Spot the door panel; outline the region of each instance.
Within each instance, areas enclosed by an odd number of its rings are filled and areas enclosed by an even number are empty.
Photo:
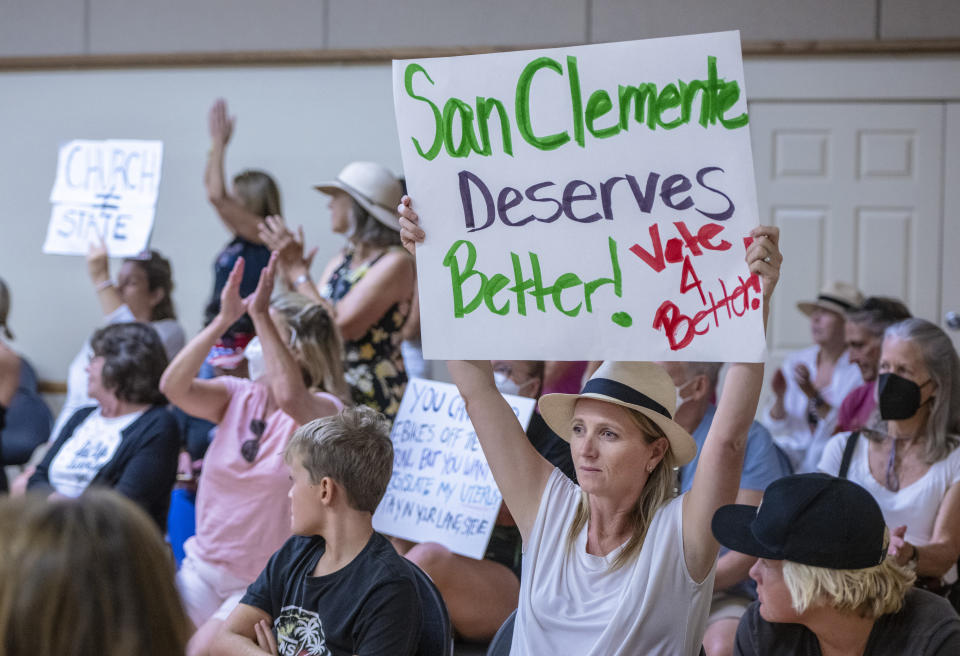
[[[777,365],[786,352],[810,344],[807,320],[796,308],[796,301],[813,298],[824,282],[835,279],[855,283],[865,295],[890,295],[903,299],[914,314],[939,322],[941,315],[941,263],[944,104],[938,103],[757,103],[752,104],[750,113],[761,220],[781,227],[784,261],[781,284],[774,302],[769,335],[772,359]]]

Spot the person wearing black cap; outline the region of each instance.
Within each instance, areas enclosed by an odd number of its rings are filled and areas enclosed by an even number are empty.
[[[869,492],[852,482],[823,474],[801,474],[780,479],[769,486],[759,507],[733,504],[721,507],[714,515],[711,530],[724,547],[760,558],[750,573],[757,583],[758,600],[747,609],[738,628],[734,654],[744,656],[771,656],[793,654],[815,656],[960,655],[960,619],[945,599],[912,587],[915,575],[888,556],[889,532],[880,509]]]

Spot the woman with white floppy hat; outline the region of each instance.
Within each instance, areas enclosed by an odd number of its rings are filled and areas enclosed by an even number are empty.
[[[535,451],[509,406],[497,390],[489,361],[448,362],[500,491],[517,524],[524,543],[523,572],[511,654],[577,654],[581,656],[651,654],[698,655],[710,604],[718,545],[709,527],[715,509],[736,499],[747,437],[762,386],[763,364],[732,364],[711,429],[703,447],[692,489],[677,499],[674,466],[690,462],[697,450],[692,437],[673,420],[676,390],[667,372],[653,363],[605,362],[585,384],[580,394],[549,394],[538,401],[542,417],[556,433],[569,440],[579,485],[570,481]],[[765,318],[781,265],[777,228],[757,227],[746,258],[751,271],[762,276]],[[411,250],[426,237],[405,197],[401,209],[401,237]]]
[[[304,256],[302,226],[297,236],[288,230],[280,217],[268,217],[261,228],[261,237],[272,250],[279,251],[282,272],[291,288],[325,305],[335,319],[344,340],[345,353],[344,370],[355,402],[369,406],[392,418],[397,412],[407,380],[401,353],[402,328],[409,312],[415,284],[414,260],[400,245],[399,226],[395,210],[403,192],[400,180],[383,166],[370,162],[354,162],[347,165],[334,180],[322,183],[314,188],[330,196],[331,226],[333,232],[346,235],[348,243],[326,266],[317,285],[310,278],[309,268],[312,255]]]
[[[775,373],[771,382],[773,397],[761,420],[770,431],[777,445],[788,455],[795,472],[814,472],[824,446],[833,431],[839,406],[845,396],[863,382],[859,367],[848,359],[845,341],[845,314],[862,306],[863,296],[853,285],[842,282],[831,282],[823,287],[815,300],[797,302],[797,308],[809,318],[813,345],[787,355],[780,369]]]

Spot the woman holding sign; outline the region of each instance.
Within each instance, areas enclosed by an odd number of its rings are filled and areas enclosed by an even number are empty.
[[[652,363],[606,362],[590,377],[580,394],[551,394],[540,398],[539,408],[547,424],[570,442],[579,485],[571,482],[536,452],[495,385],[489,361],[449,362],[448,367],[464,399],[489,465],[524,541],[523,572],[511,653],[632,654],[699,654],[710,603],[718,545],[711,532],[711,518],[718,507],[736,500],[748,429],[758,404],[763,374],[763,364],[732,364],[717,411],[701,454],[692,490],[676,498],[674,467],[690,461],[697,451],[692,437],[674,421],[675,387],[665,371]],[[765,322],[782,261],[776,228],[754,228],[746,259],[751,272],[762,279]],[[406,197],[400,207],[403,244],[411,250],[425,235]]]

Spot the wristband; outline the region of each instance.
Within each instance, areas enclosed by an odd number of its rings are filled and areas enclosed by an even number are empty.
[[[110,287],[114,286],[113,280],[108,279],[95,284],[95,291],[99,293]]]
[[[309,281],[309,275],[305,273],[297,277],[293,282],[293,288],[295,289],[305,283]]]

